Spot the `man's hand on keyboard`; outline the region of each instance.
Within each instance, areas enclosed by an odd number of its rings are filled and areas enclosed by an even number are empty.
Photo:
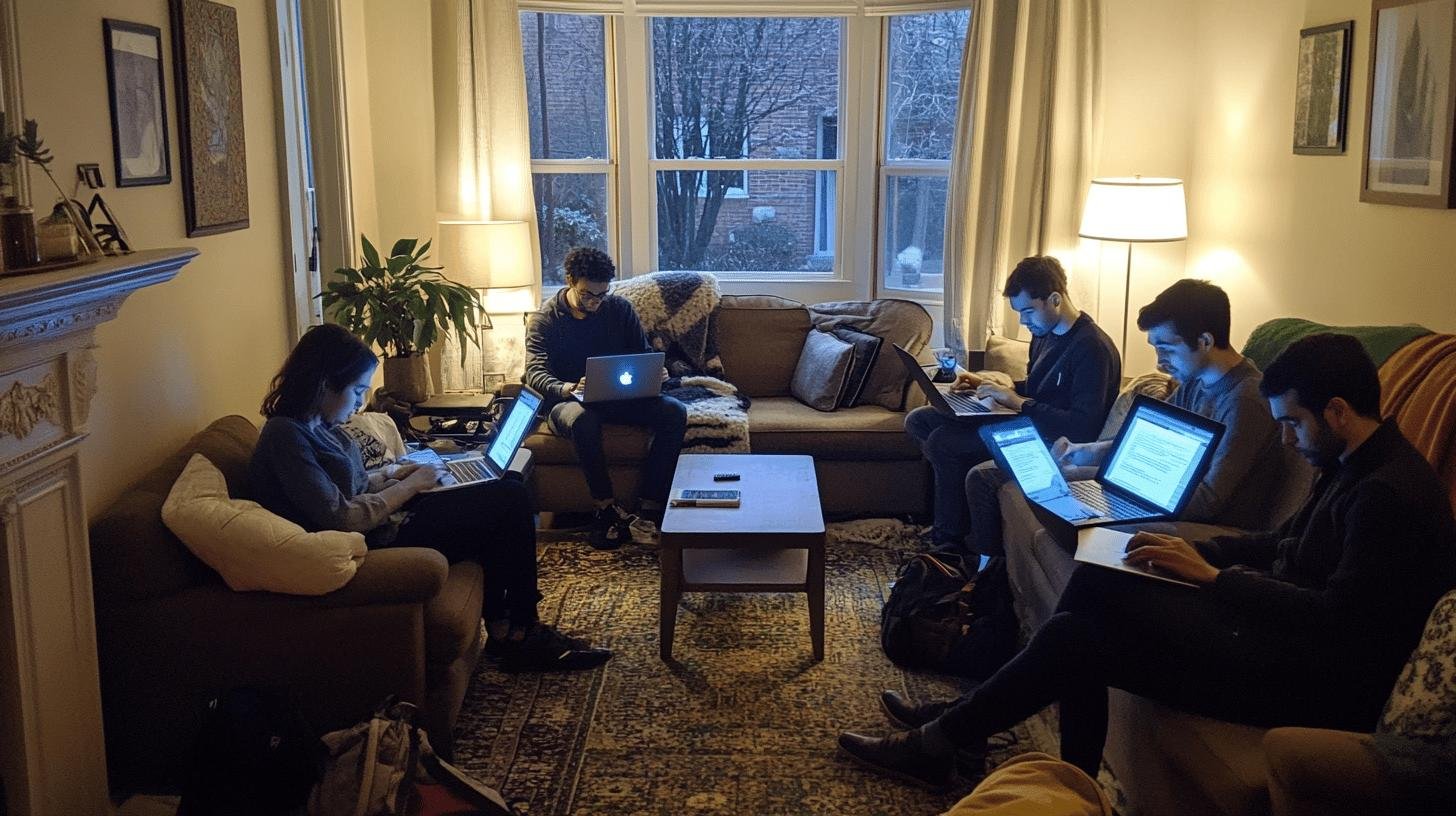
[[[1175,536],[1140,531],[1129,540],[1124,559],[1128,564],[1162,572],[1201,585],[1212,583],[1219,575],[1220,570],[1207,562],[1201,554],[1187,541]]]
[[[1019,411],[1025,399],[1010,388],[989,382],[983,382],[976,390],[976,396],[985,399],[989,399],[1009,409]]]
[[[969,393],[975,390],[983,382],[981,378],[974,374],[964,371],[957,374],[955,381],[950,386],[950,391],[958,393]]]

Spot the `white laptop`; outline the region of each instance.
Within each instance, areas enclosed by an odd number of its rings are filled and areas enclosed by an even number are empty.
[[[982,427],[978,432],[1000,467],[1012,475],[1041,519],[1049,517],[1076,528],[1157,520],[1175,517],[1183,510],[1205,473],[1225,429],[1221,423],[1141,394],[1134,401],[1110,452],[1094,479],[1068,483],[1030,419],[1023,417]]]
[[[444,458],[431,449],[426,448],[403,457],[401,461],[443,465],[448,473],[441,481],[440,485],[423,492],[430,493],[452,490],[500,478],[509,468],[522,443],[534,428],[542,400],[538,393],[527,388],[522,390],[508,410],[484,456],[475,455],[460,457]]]
[[[665,354],[661,352],[591,357],[586,362],[586,388],[572,393],[575,398],[586,404],[654,397],[660,394]]]
[[[948,388],[938,388],[912,354],[898,345],[894,345],[895,352],[916,384],[924,392],[929,404],[941,414],[961,419],[998,418],[1016,416],[1018,412],[1010,410],[991,399],[977,397],[971,393],[958,393]]]

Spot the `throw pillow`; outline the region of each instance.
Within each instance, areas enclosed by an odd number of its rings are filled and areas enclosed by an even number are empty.
[[[819,411],[833,411],[840,402],[853,361],[854,346],[825,331],[811,330],[807,334],[791,384],[791,395]]]
[[[230,588],[237,591],[258,590],[300,595],[321,595],[345,586],[354,575],[367,550],[362,533],[327,531],[312,533],[253,502],[229,498],[223,475],[204,455],[194,454],[174,484],[162,508],[162,521],[198,558],[220,574]]]
[[[1444,743],[1456,734],[1456,684],[1451,681],[1456,675],[1456,589],[1439,599],[1428,619],[1421,640],[1402,671],[1388,700],[1377,727],[1378,732]]]
[[[1027,376],[1030,343],[998,335],[990,335],[987,340],[984,364],[987,369],[1004,372],[1014,381],[1026,380]]]
[[[366,470],[373,470],[393,462],[406,453],[404,442],[392,418],[386,413],[374,411],[355,413],[347,422],[340,426],[343,431],[353,438],[360,448]]]
[[[841,326],[831,331],[835,336],[853,346],[853,360],[848,374],[844,392],[839,402],[839,407],[852,407],[861,403],[866,382],[883,343],[883,338],[845,326]]]
[[[1136,396],[1142,394],[1161,400],[1166,400],[1176,387],[1178,383],[1167,375],[1155,371],[1135,377],[1120,392],[1109,412],[1098,440],[1110,440],[1116,436]]]

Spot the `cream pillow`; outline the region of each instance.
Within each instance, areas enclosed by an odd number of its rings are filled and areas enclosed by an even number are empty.
[[[173,486],[161,510],[164,523],[199,559],[218,572],[230,588],[236,591],[259,590],[298,595],[321,595],[345,586],[354,575],[367,552],[364,537],[361,533],[327,531],[312,533],[250,501],[230,499],[223,474],[202,454],[194,454]]]
[[[406,451],[405,444],[393,419],[384,412],[367,411],[355,413],[347,422],[340,426],[343,431],[351,436],[360,447],[366,470],[373,470],[393,462],[403,456]]]

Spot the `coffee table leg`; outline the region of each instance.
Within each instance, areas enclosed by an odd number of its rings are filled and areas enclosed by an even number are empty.
[[[664,543],[660,547],[659,552],[661,576],[660,591],[660,658],[665,661],[671,661],[676,616],[681,594],[682,570],[682,553],[680,548]]]
[[[824,660],[825,602],[825,562],[824,543],[822,539],[809,548],[807,573],[806,578],[813,654],[815,660]]]

